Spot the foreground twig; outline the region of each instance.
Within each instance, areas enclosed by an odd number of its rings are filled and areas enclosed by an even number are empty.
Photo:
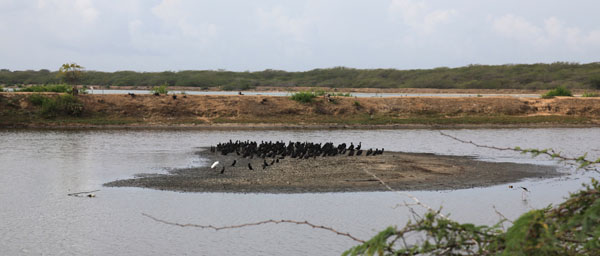
[[[66,195],[68,196],[74,196],[78,197],[82,194],[89,194],[100,191],[101,190],[95,190],[91,191],[86,191],[82,192],[70,193]]]
[[[448,218],[442,214],[438,211],[436,211],[432,208],[426,204],[422,203],[418,198],[410,194],[392,189],[388,184],[373,173],[368,170],[363,170],[368,174],[375,178],[377,180],[385,187],[391,192],[395,192],[401,195],[408,197],[414,201],[416,205],[418,205],[426,209],[431,212],[436,213],[434,214],[438,215],[443,218]],[[406,203],[403,205],[408,206]],[[396,205],[396,207],[398,206],[400,205]]]
[[[574,162],[579,164],[579,168],[584,168],[591,167],[592,165],[600,163],[600,158],[596,160],[591,160],[587,159],[587,153],[582,156],[578,157],[567,157],[562,155],[558,152],[554,151],[554,149],[523,149],[519,147],[512,148],[500,147],[485,145],[478,144],[471,141],[464,140],[440,131],[441,135],[463,143],[470,144],[480,148],[485,148],[503,151],[511,151],[518,152],[524,154],[529,153],[535,156],[542,155],[546,155],[554,159],[559,159],[562,161],[569,161]],[[596,169],[587,169],[592,170],[600,173],[600,171]]]
[[[284,220],[273,220],[273,219],[262,221],[250,223],[246,223],[237,225],[225,226],[221,226],[219,227],[211,225],[203,225],[195,224],[187,223],[189,224],[184,224],[162,220],[145,213],[141,213],[142,215],[147,217],[157,222],[164,223],[164,224],[182,227],[191,227],[205,229],[212,229],[216,231],[228,229],[235,229],[247,227],[252,226],[257,226],[271,223],[276,224],[284,223],[288,223],[300,225],[306,225],[315,228],[330,231],[338,235],[347,237],[351,239],[360,243],[365,243],[365,241],[355,237],[350,234],[346,232],[341,232],[334,229],[330,227],[320,225],[316,225],[306,221]]]

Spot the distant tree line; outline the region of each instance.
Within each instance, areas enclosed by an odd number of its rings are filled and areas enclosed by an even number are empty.
[[[236,72],[219,70],[164,72],[145,72],[123,71],[111,72],[85,71],[79,83],[83,85],[118,86],[157,86],[162,85],[196,87],[206,88],[211,87],[218,87],[225,90],[238,90],[251,89],[257,86],[292,87],[297,86],[343,88],[425,88],[500,89],[547,89],[563,86],[572,89],[600,89],[600,62],[584,64],[557,62],[550,64],[487,65],[471,65],[463,67],[407,70],[385,69],[359,69],[340,67],[313,70],[302,72],[289,72],[277,70],[267,70],[255,72]],[[13,71],[0,69],[0,85],[12,86],[23,84],[55,84],[60,82],[56,72],[44,69],[37,71]]]

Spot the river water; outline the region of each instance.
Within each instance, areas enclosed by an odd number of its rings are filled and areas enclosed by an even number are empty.
[[[183,223],[231,225],[270,219],[289,219],[330,226],[366,240],[389,225],[403,226],[410,216],[406,207],[394,207],[404,202],[411,203],[409,198],[393,192],[298,194],[186,193],[136,188],[103,188],[103,183],[141,173],[160,173],[172,168],[192,167],[209,164],[194,154],[197,148],[232,139],[303,141],[362,142],[364,147],[383,147],[387,150],[473,156],[488,161],[531,163],[556,166],[570,175],[551,179],[532,179],[511,184],[528,187],[531,191],[523,202],[521,190],[510,190],[507,185],[449,191],[408,191],[433,208],[443,207],[443,213],[451,213],[452,219],[480,224],[493,224],[500,219],[492,207],[512,219],[529,210],[560,202],[570,192],[575,191],[593,175],[543,157],[534,158],[516,153],[477,148],[442,136],[435,130],[273,130],[248,131],[232,130],[0,130],[0,249],[2,255],[302,255],[324,255],[339,254],[357,243],[349,239],[326,231],[290,224],[270,224],[240,229],[218,231],[176,227],[156,222],[142,215],[146,213],[161,219]],[[595,159],[600,156],[600,128],[563,129],[500,129],[444,130],[449,134],[479,143],[502,147],[545,148],[553,147],[565,155],[577,156],[587,152],[589,158]],[[95,198],[71,197],[68,193],[100,189]]]

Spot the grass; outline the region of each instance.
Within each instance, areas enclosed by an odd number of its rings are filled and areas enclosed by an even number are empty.
[[[40,114],[45,117],[54,117],[63,115],[70,116],[80,116],[83,114],[84,106],[75,96],[67,94],[59,95],[56,97],[46,96],[39,94],[33,94],[28,97],[28,100],[35,106],[40,106]]]
[[[543,99],[553,98],[557,96],[566,96],[573,97],[572,92],[565,87],[564,86],[560,86],[546,93],[541,95]]]
[[[600,97],[600,94],[592,92],[585,92],[587,93],[583,93],[582,96],[583,97]]]
[[[312,102],[314,98],[321,96],[330,95],[328,96],[348,97],[352,97],[352,93],[328,93],[327,91],[323,90],[315,90],[311,91],[302,91],[294,93],[291,95],[291,99],[302,103],[308,103]]]

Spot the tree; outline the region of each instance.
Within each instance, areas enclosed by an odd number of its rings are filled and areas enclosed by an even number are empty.
[[[83,74],[84,67],[81,66],[75,63],[64,63],[59,69],[58,77],[65,83],[72,85],[73,87],[72,93],[75,95],[79,92],[77,90],[75,87],[79,81],[80,81]]]

